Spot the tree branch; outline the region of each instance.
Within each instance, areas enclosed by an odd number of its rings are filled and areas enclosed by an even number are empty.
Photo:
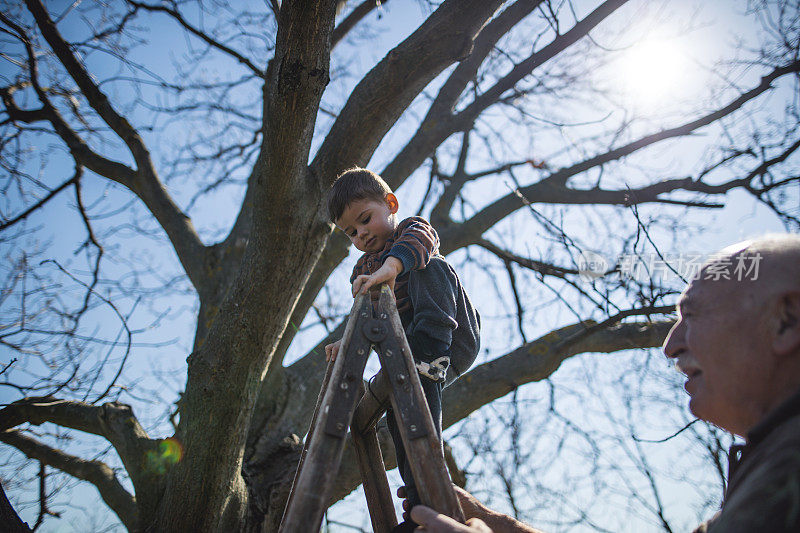
[[[469,81],[475,76],[482,60],[472,63],[462,71],[456,70],[446,82],[414,136],[381,173],[391,187],[396,188],[400,182],[424,161],[434,149],[455,132],[470,126],[477,116],[517,82],[584,36],[627,0],[614,0],[606,2],[564,34],[556,37],[547,45],[516,66],[489,90],[456,115],[452,114],[453,107]],[[519,3],[508,9],[517,8],[506,20],[502,18],[505,12],[496,19],[497,27],[493,28],[491,23],[486,28],[496,30],[487,37],[485,53],[489,51],[488,45],[492,44],[527,14],[530,3]]]
[[[513,262],[509,260],[505,260],[504,265],[508,274],[511,291],[514,298],[515,305],[517,310],[517,325],[523,344],[528,342],[524,331],[523,322],[524,307],[520,299],[516,279],[513,268]]]
[[[213,39],[202,31],[189,24],[179,12],[175,9],[171,9],[163,5],[151,5],[133,0],[126,0],[132,6],[154,12],[159,11],[167,14],[171,17],[189,32],[197,37],[213,48],[231,56],[239,62],[244,65],[259,78],[265,78],[265,71],[254,64],[247,58],[240,53],[227,46]]]
[[[519,0],[504,10],[484,27],[476,39],[474,48],[470,56],[460,63],[442,86],[432,104],[422,124],[451,114],[455,105],[469,83],[474,81],[482,64],[495,47],[501,38],[542,4],[542,0]]]
[[[748,174],[748,175],[740,181],[748,183],[757,177],[766,174],[769,169],[775,165],[783,162],[792,154],[800,148],[800,137],[796,141],[779,154],[771,159],[765,160]],[[760,192],[765,192],[798,178],[794,177],[777,183],[764,186]]]
[[[666,139],[686,135],[739,109],[746,103],[767,91],[775,79],[787,74],[800,72],[800,60],[776,69],[763,78],[757,87],[741,95],[724,107],[686,124],[644,137],[634,142],[556,172],[540,181],[515,191],[497,200],[480,211],[467,221],[440,232],[443,253],[448,253],[454,249],[476,242],[485,231],[523,205],[522,197],[533,203],[573,204],[629,205],[663,201],[660,195],[678,190],[700,192],[710,194],[722,194],[745,183],[745,178],[730,181],[720,185],[712,185],[686,178],[661,181],[638,189],[605,190],[599,189],[576,190],[565,186],[568,178],[609,162],[626,156],[642,148]]]
[[[627,323],[595,331],[584,337],[578,337],[590,324],[575,324],[561,328],[520,347],[506,355],[473,368],[444,391],[444,411],[443,427],[447,427],[461,420],[474,411],[525,384],[545,379],[554,373],[563,361],[573,356],[584,353],[610,353],[622,350],[660,346],[672,325],[672,321]]]
[[[46,422],[104,437],[113,445],[136,487],[148,477],[143,468],[143,459],[146,452],[154,449],[157,441],[149,439],[145,431],[134,416],[129,405],[118,403],[107,403],[101,406],[97,406],[78,401],[62,400],[52,397],[33,397],[13,402],[0,411],[0,431],[8,430],[26,422],[36,425],[40,425]]]
[[[126,118],[118,114],[109,101],[107,97],[94,82],[91,77],[72,52],[69,45],[63,38],[57,29],[54,23],[39,0],[26,0],[26,5],[33,16],[43,36],[61,63],[80,89],[87,101],[109,127],[124,141],[136,161],[140,171],[146,168],[152,167],[149,154],[146,149],[140,136]]]
[[[608,162],[620,159],[645,147],[667,139],[689,135],[697,129],[715,122],[739,109],[744,105],[772,88],[772,83],[777,79],[785,75],[800,72],[800,59],[789,64],[773,69],[773,71],[762,77],[759,85],[741,95],[722,108],[683,125],[646,136],[628,144],[564,169],[558,171],[549,176],[547,180],[563,185],[571,177]]]
[[[16,87],[9,87],[2,90],[0,94],[11,119],[28,123],[40,120],[46,120],[50,122],[58,136],[65,142],[77,164],[82,165],[100,175],[117,182],[129,188],[133,186],[134,171],[125,165],[105,158],[92,151],[89,147],[68,124],[50,101],[45,91],[40,85],[38,77],[38,61],[30,39],[22,28],[0,13],[0,20],[11,28],[24,45],[28,58],[28,68],[30,72],[30,84],[43,106],[37,110],[22,110],[15,103],[13,97]]]
[[[15,86],[0,87],[0,98],[3,102],[8,113],[10,121],[16,122],[20,122],[28,124],[40,121],[48,121],[48,116],[47,110],[43,107],[38,109],[25,110],[18,107],[13,99],[13,93],[21,87]],[[9,25],[13,24],[0,12],[0,20]]]
[[[564,279],[568,274],[573,275],[577,275],[578,271],[574,269],[562,267],[523,257],[504,249],[485,239],[480,239],[476,244],[481,247],[492,253],[502,260],[514,262],[524,267],[544,275],[548,275]]]
[[[520,81],[538,67],[547,62],[586,36],[604,20],[629,0],[607,0],[564,34],[558,35],[553,41],[518,64],[505,76],[489,89],[479,96],[461,112],[453,117],[454,121],[461,123],[474,120],[481,112],[498,101],[505,92],[511,89]]]
[[[498,0],[463,0],[459,2],[447,0],[410,36],[396,47],[364,77],[355,88],[317,153],[312,165],[318,176],[322,176],[321,186],[326,190],[338,172],[348,165],[365,165],[383,137],[418,94],[440,73],[453,62],[468,56],[471,51],[474,37],[502,2]]]
[[[466,169],[466,165],[470,149],[470,140],[472,127],[465,129],[462,135],[461,145],[455,171],[452,176],[443,176],[439,171],[437,158],[432,156],[431,183],[435,175],[444,181],[449,179],[449,183],[445,187],[443,192],[431,211],[430,216],[431,221],[434,226],[439,227],[447,226],[451,222],[449,214],[453,204],[461,192],[467,180]]]
[[[69,186],[78,182],[82,174],[82,169],[79,165],[76,169],[75,174],[68,180],[64,182],[56,188],[49,191],[47,195],[35,204],[16,216],[8,220],[0,223],[0,232],[12,226],[25,219],[37,210],[43,207],[46,203],[60,192]]]
[[[0,441],[14,447],[31,459],[37,460],[44,464],[54,467],[74,477],[91,483],[95,486],[103,500],[119,518],[129,531],[138,531],[138,512],[134,497],[126,491],[111,468],[103,462],[94,460],[85,460],[46,445],[28,436],[17,430],[7,430],[0,432]]]
[[[67,144],[80,163],[101,175],[122,183],[138,196],[143,201],[167,234],[190,280],[200,290],[205,279],[202,271],[204,247],[188,216],[178,208],[158,178],[149,153],[141,137],[125,117],[118,114],[109,101],[71,51],[69,44],[62,37],[39,0],[25,0],[27,5],[44,37],[64,67],[78,86],[90,105],[98,114],[125,143],[137,164],[137,170],[133,171],[124,165],[103,159],[99,161],[85,143],[77,136],[49,103],[43,102],[49,109],[51,121],[57,132]],[[31,56],[32,67],[35,58]]]
[[[386,4],[389,0],[365,0],[353,9],[344,20],[341,21],[335,28],[332,34],[331,47],[335,48],[338,43],[362,20],[375,9]]]

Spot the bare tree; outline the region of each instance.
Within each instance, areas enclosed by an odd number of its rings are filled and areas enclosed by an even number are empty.
[[[751,15],[765,26],[762,47],[742,53],[715,92],[658,121],[632,112],[591,76],[626,42],[627,28],[644,7],[621,0],[573,3],[544,0],[419,2],[428,16],[364,74],[356,65],[366,58],[374,14],[403,20],[398,2],[269,1],[246,6],[216,1],[77,3],[61,7],[28,0],[4,4],[0,19],[6,68],[1,86],[0,145],[3,195],[0,228],[6,260],[0,341],[8,358],[1,378],[15,396],[0,412],[0,440],[38,463],[92,484],[128,530],[273,531],[279,521],[324,370],[320,347],[340,335],[347,302],[337,300],[333,273],[349,253],[347,238],[333,232],[324,210],[324,195],[337,174],[351,165],[372,166],[401,194],[426,190],[418,206],[439,231],[442,247],[465,274],[497,285],[498,304],[485,304],[487,324],[503,324],[514,344],[498,350],[445,392],[445,427],[531,382],[549,383],[562,363],[581,354],[618,352],[659,346],[672,322],[667,316],[677,284],[623,277],[618,264],[590,283],[581,278],[580,252],[603,249],[611,256],[652,252],[658,235],[685,236],[687,214],[720,208],[727,192],[741,189],[776,213],[789,228],[797,228],[798,2],[755,3]],[[138,351],[176,336],[147,337],[172,315],[186,312],[163,303],[178,296],[196,301],[196,329],[176,406],[165,404],[161,414],[174,420],[174,434],[151,435],[124,399],[137,400],[135,383],[125,380],[126,367]],[[704,134],[700,162],[678,172],[646,163],[660,147],[678,154]],[[285,356],[308,323],[328,333],[317,346],[289,362]],[[93,458],[83,458],[62,431],[98,436],[104,444]],[[360,483],[350,449],[340,473],[337,501]],[[627,443],[628,458],[652,479],[657,473],[633,438]],[[65,240],[64,213],[78,222],[67,239],[78,245],[65,254],[46,235]],[[654,481],[645,508],[669,524]],[[530,315],[544,310],[553,317],[550,332],[532,329]],[[508,466],[498,465],[499,478],[507,479],[508,502],[521,516]],[[572,424],[553,403],[543,413],[553,424]],[[513,467],[531,461],[516,442]],[[763,102],[783,98],[777,114]],[[574,521],[594,519],[580,509]],[[183,46],[175,58],[163,49]],[[576,224],[592,230],[579,236]]]

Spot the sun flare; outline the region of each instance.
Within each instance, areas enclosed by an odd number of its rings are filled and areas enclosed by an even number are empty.
[[[626,51],[619,61],[617,74],[622,91],[626,98],[639,107],[655,109],[676,99],[685,94],[689,68],[689,63],[681,47],[666,41],[645,41]]]

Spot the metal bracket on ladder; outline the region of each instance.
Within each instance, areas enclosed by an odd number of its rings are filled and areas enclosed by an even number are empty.
[[[319,531],[324,513],[329,504],[344,449],[348,426],[357,455],[374,532],[388,533],[397,523],[384,465],[374,425],[386,409],[388,399],[392,405],[422,502],[440,512],[463,522],[464,517],[447,472],[440,442],[436,433],[391,291],[383,284],[375,309],[378,316],[373,316],[373,307],[369,295],[361,295],[356,298],[345,330],[337,360],[328,366],[279,532],[290,533]],[[370,391],[364,394],[363,373],[369,353],[373,346],[378,354],[382,369],[370,385]]]

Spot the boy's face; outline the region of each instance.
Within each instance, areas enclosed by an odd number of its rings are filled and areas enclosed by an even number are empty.
[[[398,209],[398,202],[395,196],[389,192],[384,201],[361,199],[355,200],[346,207],[340,218],[335,221],[336,226],[340,228],[347,235],[358,250],[364,252],[376,252],[381,250],[397,226],[397,220],[395,214]]]

